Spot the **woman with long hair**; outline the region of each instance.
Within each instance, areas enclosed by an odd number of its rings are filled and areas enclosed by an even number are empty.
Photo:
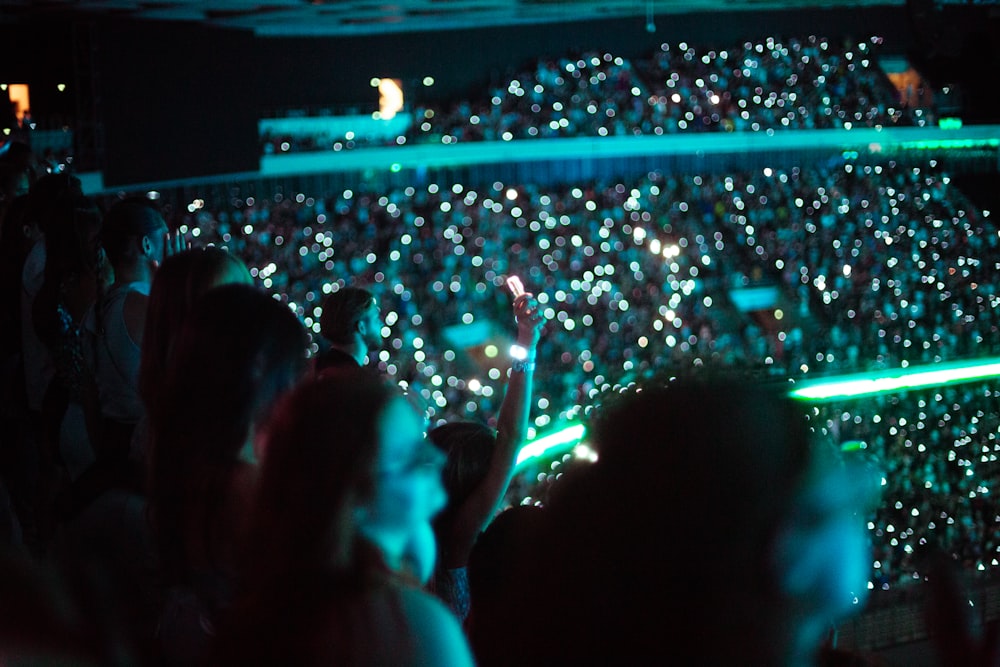
[[[244,285],[227,285],[207,291],[193,309],[172,352],[163,389],[150,413],[152,451],[149,484],[150,513],[168,600],[160,628],[161,645],[168,651],[168,662],[197,663],[215,616],[229,603],[231,582],[241,569],[244,543],[257,477],[257,452],[255,440],[276,399],[294,384],[305,369],[307,342],[306,331],[287,307],[257,289]]]
[[[471,664],[470,654],[457,621],[443,605],[405,574],[406,553],[414,535],[427,530],[431,519],[446,501],[440,478],[443,456],[423,437],[423,420],[396,388],[358,370],[337,370],[303,383],[283,400],[267,430],[267,452],[262,475],[245,592],[220,637],[216,658],[236,664]]]
[[[182,327],[198,299],[211,288],[227,284],[252,284],[252,279],[246,266],[240,258],[222,248],[210,247],[189,249],[167,258],[159,269],[151,287],[139,369],[139,392],[148,412],[157,399],[167,374],[170,355]]]

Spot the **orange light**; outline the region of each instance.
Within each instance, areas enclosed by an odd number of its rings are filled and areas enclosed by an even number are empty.
[[[381,119],[388,120],[394,117],[396,113],[402,110],[404,105],[404,98],[400,80],[394,79],[381,78],[378,84],[378,88],[380,96],[379,105],[379,115]]]
[[[8,87],[9,100],[13,103],[16,117],[19,122],[23,120],[26,112],[30,111],[30,105],[29,86],[26,84],[10,84]]]

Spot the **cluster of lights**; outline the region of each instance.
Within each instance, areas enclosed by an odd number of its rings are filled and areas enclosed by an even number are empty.
[[[793,389],[791,396],[815,403],[810,416],[824,435],[835,436],[843,442],[843,450],[883,461],[882,502],[867,521],[875,552],[868,589],[885,590],[923,579],[921,553],[932,548],[943,548],[978,572],[995,571],[1000,565],[1000,516],[977,516],[976,499],[988,499],[1000,478],[1000,414],[995,410],[1000,393],[995,379],[1000,377],[1000,358],[857,376],[831,378]],[[597,455],[585,440],[585,428],[577,423],[536,439],[523,448],[517,461],[518,469],[535,470],[535,488],[522,498],[521,504],[541,504],[546,488],[560,477],[564,466],[575,461],[597,461]]]
[[[649,58],[632,61],[609,53],[589,52],[579,57],[543,58],[479,100],[460,101],[449,109],[419,108],[409,132],[390,138],[351,137],[332,141],[328,135],[269,137],[264,141],[266,151],[342,150],[374,144],[380,145],[435,142],[446,144],[478,140],[509,141],[517,139],[574,136],[659,135],[696,130],[769,132],[788,129],[878,127],[901,124],[927,126],[935,121],[925,110],[896,108],[894,91],[878,68],[875,53],[882,38],[835,44],[819,36],[779,41],[774,38],[701,51],[683,41],[675,47],[665,44]]]
[[[498,392],[502,374],[495,367],[476,380],[489,390],[472,392],[460,371],[460,351],[435,344],[416,351],[400,332],[426,330],[423,313],[432,308],[438,321],[469,324],[473,318],[506,321],[495,295],[507,273],[522,273],[548,316],[554,374],[576,376],[574,383],[541,380],[538,390],[556,409],[551,419],[558,423],[620,378],[638,377],[680,363],[763,358],[775,375],[855,370],[868,364],[899,365],[940,361],[957,355],[951,329],[958,324],[980,339],[995,328],[992,305],[998,301],[991,266],[973,246],[995,232],[985,216],[964,208],[948,210],[958,198],[935,196],[948,182],[930,166],[906,170],[848,163],[843,170],[764,169],[738,175],[648,176],[629,183],[587,184],[553,192],[497,182],[484,189],[457,184],[402,188],[383,193],[344,191],[325,197],[277,193],[268,201],[234,197],[234,211],[214,215],[203,198],[192,201],[183,229],[207,242],[227,244],[246,258],[256,277],[296,309],[315,333],[323,296],[336,288],[327,277],[349,275],[383,286],[388,347],[379,363],[388,374],[432,382],[425,395],[443,416]],[[730,300],[722,276],[751,275],[802,285],[791,316],[775,308],[773,330],[735,334],[719,325]],[[829,338],[803,336],[802,313],[825,307],[838,318]],[[912,219],[918,214],[932,218],[928,231],[910,235],[891,219]],[[718,202],[707,220],[697,204],[707,197]],[[900,262],[896,250],[921,253],[916,262]],[[616,341],[606,354],[594,346],[606,337]],[[914,294],[922,285],[935,299]],[[546,427],[550,417],[544,414],[534,426]],[[883,244],[890,227],[894,244]],[[433,227],[424,218],[433,209]]]
[[[982,362],[916,369],[913,373],[898,371],[866,379],[840,378],[825,390],[831,397],[816,404],[811,413],[823,433],[851,442],[851,448],[877,461],[883,469],[881,503],[867,520],[875,554],[868,589],[885,590],[925,578],[926,553],[940,548],[975,572],[996,571],[1000,564],[1000,516],[990,510],[992,493],[1000,480],[1000,420],[996,407],[1000,392],[996,379],[1000,364],[992,358]],[[876,385],[885,391],[871,394]]]
[[[857,44],[834,45],[824,38],[811,36],[803,40],[791,39],[785,45],[771,37],[761,42],[749,42],[722,51],[710,50],[700,55],[694,47],[682,42],[675,48],[663,43],[660,52],[647,67],[651,78],[658,83],[648,101],[654,112],[655,125],[673,131],[694,127],[757,131],[790,128],[877,126],[898,123],[905,117],[903,111],[893,107],[891,90],[881,82],[873,58],[873,50],[881,41],[877,36]],[[840,83],[848,78],[859,95],[850,98],[839,93]],[[914,112],[912,121],[923,126],[928,120],[922,113]]]
[[[496,415],[503,392],[507,355],[485,348],[486,365],[471,373],[462,350],[433,332],[442,325],[470,326],[493,321],[513,329],[502,281],[515,272],[536,295],[550,323],[538,351],[537,406],[529,437],[547,437],[524,451],[521,466],[526,469],[562,451],[573,460],[591,459],[578,430],[562,432],[559,424],[575,424],[596,395],[651,374],[684,365],[764,359],[774,374],[798,376],[797,391],[815,391],[815,374],[943,362],[974,352],[971,341],[997,338],[997,269],[988,252],[1000,241],[1000,232],[987,214],[968,205],[933,162],[904,169],[895,164],[861,164],[854,157],[837,167],[767,168],[736,174],[652,174],[622,182],[586,182],[553,188],[498,182],[483,187],[460,183],[433,183],[378,192],[362,189],[323,195],[292,191],[253,197],[235,191],[219,202],[207,196],[184,200],[182,230],[207,242],[226,245],[246,259],[254,276],[316,333],[324,296],[346,285],[345,276],[376,286],[382,308],[386,344],[374,363],[424,398],[436,419]],[[733,317],[729,291],[764,280],[786,285],[786,303],[772,311],[772,328],[727,329],[723,323]],[[906,416],[909,426],[855,409],[832,429],[880,447],[870,429],[886,427],[886,438],[907,430],[915,452],[933,445],[911,437],[914,424],[948,423],[947,417]],[[981,496],[991,486],[977,458],[955,455],[967,477]],[[862,378],[873,391],[919,391],[912,374],[900,385],[887,376]],[[802,329],[820,317],[835,324],[828,335],[803,336]],[[953,438],[954,451],[981,441],[967,426]],[[873,523],[901,545],[903,522]],[[862,381],[827,397],[831,401],[850,400]],[[938,365],[930,381],[940,384],[951,367]],[[823,415],[835,413],[832,403],[817,406]],[[908,220],[925,220],[911,235]],[[160,192],[159,197],[169,205],[173,193]],[[734,287],[731,276],[746,276]]]

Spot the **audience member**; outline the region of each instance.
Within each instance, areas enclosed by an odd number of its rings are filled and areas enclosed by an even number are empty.
[[[44,282],[48,254],[46,236],[67,232],[60,228],[51,211],[59,200],[70,195],[82,196],[81,184],[78,178],[65,174],[55,174],[42,177],[33,186],[29,192],[23,215],[22,226],[30,247],[25,259],[21,279],[22,291],[22,347],[24,356],[26,388],[29,410],[40,415],[45,392],[54,372],[50,355],[36,333],[33,319],[34,303]]]
[[[149,448],[149,426],[148,417],[153,405],[159,404],[159,396],[164,386],[170,357],[180,332],[199,298],[211,288],[227,284],[253,284],[246,265],[233,254],[217,247],[210,246],[183,251],[164,260],[151,286],[138,373],[138,391],[144,407],[143,414],[134,432],[130,456],[133,461],[146,462]]]
[[[511,588],[520,586],[523,575],[531,566],[536,553],[525,546],[538,544],[547,525],[547,513],[544,508],[531,505],[519,505],[501,512],[479,536],[470,554],[468,564],[468,581],[470,605],[464,627],[478,664],[482,666],[508,664],[503,660],[511,654],[507,646],[511,640],[509,629],[507,595]]]
[[[315,370],[319,372],[332,368],[364,366],[370,353],[379,349],[383,339],[380,310],[374,296],[368,290],[354,287],[344,287],[333,292],[324,300],[319,321],[323,338],[329,342],[329,348],[317,357],[314,363]]]
[[[496,432],[480,422],[450,422],[432,429],[427,437],[448,456],[444,472],[444,482],[449,502],[434,523],[439,555],[434,583],[436,592],[463,621],[470,607],[466,565],[475,541],[492,519],[509,486],[517,454],[525,440],[529,422],[537,346],[545,320],[533,295],[529,293],[516,296],[514,306],[518,334],[505,395],[498,415]]]
[[[183,251],[165,260],[152,283],[146,317],[138,378],[138,389],[148,415],[158,398],[167,377],[170,357],[180,332],[199,298],[211,288],[228,284],[253,284],[248,269],[239,257],[221,248],[211,246]]]
[[[94,447],[99,445],[103,437],[94,369],[93,346],[84,326],[85,317],[109,285],[112,275],[100,242],[102,215],[93,200],[74,193],[65,193],[58,197],[42,220],[46,252],[44,279],[33,305],[32,320],[35,332],[53,361],[54,375],[46,390],[42,408],[42,418],[47,452],[75,480],[94,460]]]
[[[282,401],[268,430],[267,455],[264,464],[245,594],[221,636],[216,657],[221,662],[248,664],[386,664],[469,665],[472,661],[458,623],[442,604],[407,581],[402,571],[406,549],[414,531],[424,530],[446,500],[439,476],[444,457],[422,437],[423,421],[396,389],[361,371],[344,367],[307,381]]]
[[[51,428],[47,434],[42,417],[43,400],[54,374],[53,361],[47,347],[40,339],[34,325],[35,302],[44,282],[47,252],[43,229],[51,218],[50,210],[60,198],[70,193],[82,196],[79,179],[65,174],[43,176],[33,184],[24,202],[19,223],[25,244],[25,254],[20,263],[18,302],[19,306],[15,332],[19,332],[20,368],[12,378],[15,401],[8,406],[15,408],[22,405],[17,428],[8,431],[11,496],[24,532],[25,543],[35,555],[43,554],[52,527],[57,478],[51,443]],[[5,219],[4,247],[14,240],[6,234],[13,231]]]
[[[137,448],[129,455],[129,442],[121,441],[113,459],[91,467],[74,485],[75,512],[65,523],[53,541],[52,550],[56,557],[101,572],[122,615],[119,628],[130,647],[130,655],[158,662],[159,644],[155,637],[157,624],[162,614],[162,582],[158,569],[157,549],[149,526],[144,480],[136,478],[135,468],[145,468],[148,422],[143,409],[135,441]],[[164,270],[157,273],[144,325],[149,333],[142,341],[165,345],[168,353],[172,345],[164,342],[174,340],[198,298],[218,282],[249,282],[249,275],[238,259],[217,248],[183,251],[164,260]],[[141,218],[146,217],[145,211],[131,211]],[[114,255],[114,242],[108,253]]]
[[[147,202],[135,200],[117,202],[108,212],[105,218],[102,242],[114,272],[114,283],[97,305],[93,325],[95,332],[97,377],[105,439],[102,448],[107,455],[113,458],[127,459],[132,433],[143,413],[137,387],[139,364],[150,288],[154,272],[173,249],[166,246],[174,242],[168,238],[167,226],[161,215]]]
[[[859,609],[858,601],[867,595],[868,544],[863,517],[878,488],[877,477],[859,472],[816,439],[801,409],[778,387],[738,379],[694,379],[642,388],[601,408],[593,422],[592,443],[600,459],[574,478],[567,475],[546,509],[550,514],[544,536],[533,547],[533,560],[507,594],[507,613],[520,619],[509,630],[525,642],[510,643],[513,663],[647,661],[659,656],[684,663],[800,665],[813,662],[832,622]],[[539,584],[559,603],[560,611],[548,624],[515,611]]]
[[[304,369],[307,340],[301,326],[289,309],[254,288],[243,285],[228,285],[211,289],[195,303],[169,358],[164,388],[150,408],[151,456],[149,505],[167,598],[159,629],[160,645],[169,664],[195,664],[203,659],[205,646],[218,613],[229,604],[233,579],[240,573],[246,557],[246,530],[251,519],[262,433],[261,427],[278,397],[298,379]]]

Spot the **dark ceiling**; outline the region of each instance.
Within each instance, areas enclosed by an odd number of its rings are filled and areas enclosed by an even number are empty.
[[[0,19],[8,24],[22,20],[54,20],[86,16],[94,18],[125,18],[146,20],[187,21],[223,28],[251,31],[259,36],[347,36],[539,23],[557,23],[582,20],[603,20],[626,17],[644,17],[655,22],[670,14],[820,8],[842,8],[888,6],[903,6],[907,0],[264,0],[61,0],[3,0]]]

